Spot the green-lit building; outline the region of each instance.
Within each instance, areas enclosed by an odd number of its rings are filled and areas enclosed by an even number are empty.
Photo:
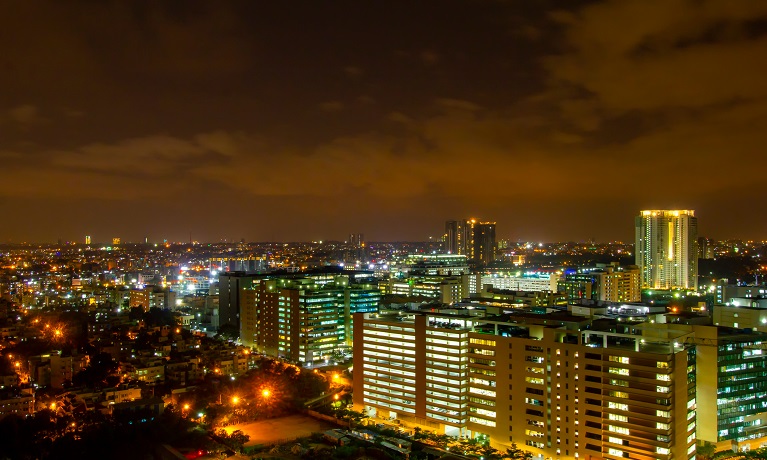
[[[352,283],[347,275],[301,275],[255,280],[251,288],[243,290],[240,321],[240,337],[243,344],[254,347],[260,352],[270,356],[281,357],[303,364],[312,364],[335,358],[350,351],[352,336],[351,316],[355,313],[377,312],[381,293],[374,284]]]
[[[718,450],[759,448],[767,442],[767,349],[767,334],[748,330],[708,326],[694,326],[697,354],[697,434],[699,440],[716,443]]]

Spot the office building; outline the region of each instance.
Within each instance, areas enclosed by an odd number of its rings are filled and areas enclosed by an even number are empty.
[[[640,268],[642,289],[697,289],[698,263],[698,249],[697,220],[693,210],[643,210],[635,219],[635,249],[636,265]]]
[[[597,300],[598,286],[599,281],[596,274],[589,272],[573,273],[566,273],[564,277],[558,281],[557,286],[558,292],[563,293],[570,303],[576,303],[583,300]]]
[[[735,297],[729,299],[727,305],[714,305],[712,315],[713,324],[717,326],[745,329],[751,329],[757,331],[767,331],[767,297],[750,298],[746,297],[739,298]]]
[[[500,314],[507,310],[525,308],[534,310],[543,313],[548,309],[557,308],[565,309],[567,305],[567,299],[562,293],[547,291],[521,291],[496,289],[486,284],[479,292],[471,295],[470,299],[470,303],[483,305],[488,311],[496,314]]]
[[[286,358],[294,362],[311,365],[329,359],[335,359],[350,352],[353,338],[351,315],[360,312],[377,312],[381,294],[375,285],[360,283],[351,283],[348,275],[310,275],[260,279],[254,280],[251,286],[242,290],[242,304],[240,337],[243,344],[254,347],[260,352],[270,356]]]
[[[409,254],[403,259],[391,262],[390,269],[392,276],[401,277],[411,274],[438,275],[455,275],[469,273],[468,259],[466,255],[452,254]]]
[[[86,235],[85,238],[85,243],[86,245],[90,245],[91,243],[91,237],[90,235]]]
[[[502,290],[524,291],[535,292],[557,292],[557,284],[559,277],[556,273],[539,273],[521,273],[517,274],[499,273],[492,274],[480,273],[472,274],[470,278],[470,293],[473,294],[481,291],[482,287],[490,285],[495,289]]]
[[[469,296],[469,274],[454,275],[423,275],[413,274],[409,276],[400,278],[392,277],[379,283],[382,293],[415,298],[421,298],[425,300],[436,300],[445,304],[454,304]]]
[[[742,451],[760,448],[767,444],[767,361],[765,357],[767,345],[767,334],[750,330],[708,326],[691,326],[696,346],[697,378],[697,393],[696,397],[699,416],[697,420],[697,436],[699,440],[716,444],[719,451],[726,450]]]

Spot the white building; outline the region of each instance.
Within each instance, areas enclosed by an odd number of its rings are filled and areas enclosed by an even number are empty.
[[[557,282],[559,278],[558,274],[540,273],[528,273],[516,275],[506,274],[484,274],[478,273],[470,276],[470,280],[469,293],[475,294],[481,291],[483,286],[490,285],[497,290],[504,290],[534,292],[557,292]]]

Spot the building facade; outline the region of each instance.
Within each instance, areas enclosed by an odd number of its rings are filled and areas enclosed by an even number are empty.
[[[382,293],[400,296],[439,300],[440,303],[451,304],[458,302],[469,296],[469,283],[470,275],[466,274],[458,275],[418,275],[414,274],[406,277],[400,278],[393,277],[380,283]]]
[[[514,443],[533,453],[534,458],[689,459],[696,455],[695,349],[685,344],[688,333],[667,330],[658,335],[650,325],[616,326],[599,330],[586,318],[543,315],[498,319],[416,312],[397,316],[355,315],[355,346],[354,365],[354,404],[373,418],[395,419],[407,427],[419,426],[446,434],[488,439],[495,448],[504,449]]]
[[[470,276],[470,293],[473,294],[481,291],[484,286],[491,286],[495,289],[502,290],[524,291],[549,292],[557,292],[557,284],[559,277],[556,273],[539,273],[514,275],[508,274],[495,274],[477,273]]]
[[[227,272],[219,274],[219,307],[218,311],[219,315],[218,322],[219,326],[230,325],[240,329],[240,317],[241,295],[242,291],[251,287],[256,279],[261,277],[256,275],[248,274],[245,272]]]
[[[473,225],[472,234],[472,246],[471,258],[477,263],[485,265],[492,263],[495,259],[496,253],[496,222],[478,222]]]
[[[240,337],[243,344],[256,348],[259,352],[270,356],[281,357],[304,364],[314,364],[349,352],[352,344],[353,334],[351,315],[358,312],[377,312],[381,294],[376,286],[368,284],[350,284],[348,276],[334,275],[331,282],[326,277],[298,276],[255,280],[251,287],[243,290]]]
[[[636,262],[641,274],[642,288],[651,289],[697,289],[698,267],[698,237],[697,220],[693,210],[643,210],[635,219],[635,252]]]
[[[476,263],[484,264],[488,264],[495,260],[497,247],[496,238],[496,222],[480,222],[473,218],[472,219],[447,221],[445,227],[445,251],[449,254],[463,254]]]

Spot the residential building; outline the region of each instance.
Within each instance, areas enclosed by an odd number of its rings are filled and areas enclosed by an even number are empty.
[[[445,227],[445,251],[449,254],[463,254],[476,263],[487,264],[495,260],[496,250],[496,222],[478,222],[477,219],[473,219],[447,221]]]
[[[375,419],[398,420],[404,427],[420,427],[446,434],[488,440],[492,446],[503,450],[513,442],[533,453],[534,458],[690,459],[695,457],[695,348],[686,343],[691,332],[668,329],[659,332],[650,323],[627,325],[616,322],[595,322],[568,314],[510,315],[489,317],[423,312],[412,312],[389,316],[370,314],[355,314],[354,405]]]
[[[219,326],[229,325],[234,326],[239,330],[240,326],[240,316],[241,294],[243,290],[248,289],[253,285],[254,280],[262,278],[261,276],[241,272],[228,272],[219,274],[219,304],[218,311],[219,315],[218,322]]]
[[[697,220],[693,210],[643,210],[635,219],[635,249],[636,265],[640,268],[642,288],[651,289],[697,289],[698,263],[698,247]]]
[[[623,267],[614,262],[609,264],[598,264],[594,267],[581,268],[576,272],[567,273],[558,283],[558,290],[566,294],[570,302],[578,302],[582,300],[593,300],[605,302],[641,302],[641,272],[637,266],[629,266]]]
[[[473,246],[471,254],[471,258],[477,263],[484,265],[489,264],[495,260],[496,252],[496,222],[479,222],[473,225],[472,238],[472,242]]]
[[[0,419],[1,419],[8,415],[14,414],[21,417],[34,415],[35,409],[35,398],[34,393],[21,392],[15,389],[0,392]]]

